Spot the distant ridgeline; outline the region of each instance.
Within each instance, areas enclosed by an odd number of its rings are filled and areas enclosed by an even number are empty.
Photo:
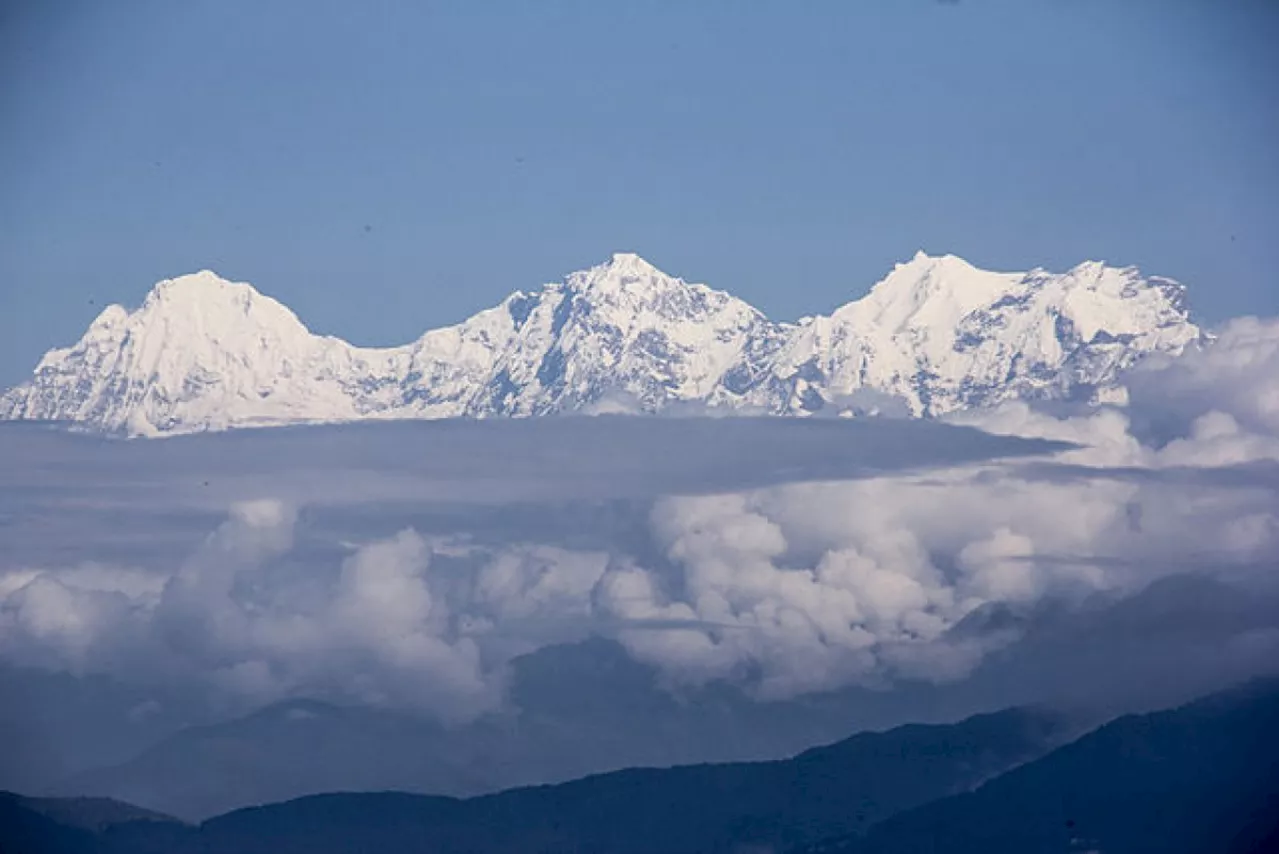
[[[1018,398],[1109,399],[1120,372],[1150,353],[1177,353],[1202,337],[1184,305],[1184,288],[1175,282],[1089,261],[1061,274],[984,272],[956,257],[919,254],[876,284],[866,296],[824,315],[781,324],[727,293],[668,276],[634,254],[624,254],[531,293],[520,292],[455,326],[431,330],[409,345],[361,349],[334,337],[313,335],[288,308],[246,284],[229,282],[208,271],[160,282],[134,312],[114,305],[103,311],[76,345],[46,353],[29,381],[0,396],[0,419],[63,421],[130,435],[155,435],[242,427],[389,418],[528,416],[567,412],[656,412],[680,405],[776,415],[855,414],[889,409],[921,417]]]
[[[503,852],[604,852],[658,854],[761,851],[968,854],[1095,851],[1110,854],[1250,854],[1277,850],[1277,684],[1259,680],[1169,711],[1121,717],[1069,743],[1060,719],[1038,711],[1012,710],[942,726],[904,726],[880,734],[865,734],[782,761],[624,771],[464,800],[393,793],[322,795],[236,811],[193,826],[104,799],[42,799],[0,794],[0,851],[10,854],[320,854],[360,852]]]

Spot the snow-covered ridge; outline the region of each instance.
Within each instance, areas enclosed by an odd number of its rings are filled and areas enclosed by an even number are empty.
[[[46,353],[29,381],[0,396],[0,418],[70,421],[106,431],[153,435],[238,427],[383,418],[493,417],[620,409],[654,412],[680,402],[793,416],[896,402],[915,415],[930,416],[1016,397],[1095,396],[1112,385],[1119,372],[1149,353],[1177,353],[1202,334],[1188,317],[1181,284],[1090,261],[1065,272],[996,273],[977,269],[958,257],[918,254],[875,285],[867,295],[824,315],[781,324],[727,293],[669,276],[634,254],[615,254],[609,261],[529,293],[519,292],[457,325],[428,331],[413,343],[391,348],[359,348],[337,338],[312,334],[288,308],[244,283],[229,282],[206,270],[158,283],[134,312],[114,305],[104,310],[75,345]]]

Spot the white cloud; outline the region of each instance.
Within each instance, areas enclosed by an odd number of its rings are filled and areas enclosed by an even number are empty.
[[[1229,414],[1247,431],[1274,437],[1277,429],[1277,415],[1280,410],[1280,380],[1278,376],[1278,353],[1277,320],[1243,317],[1232,320],[1214,332],[1215,341],[1202,348],[1192,350],[1179,357],[1153,359],[1133,371],[1126,381],[1130,406],[1155,433],[1158,438],[1185,435],[1189,426],[1206,413],[1216,412]]]
[[[1187,477],[1270,465],[1276,461],[1276,323],[1243,319],[1227,325],[1205,349],[1134,372],[1126,405],[1057,413],[1014,404],[953,419],[998,434],[1075,443],[1033,466],[995,458],[1043,448],[915,422],[793,422],[572,419],[523,426],[435,425],[420,432],[440,444],[391,446],[327,429],[328,445],[311,435],[213,438],[219,449],[250,448],[255,475],[237,480],[225,520],[178,560],[142,566],[30,560],[0,563],[0,654],[17,663],[190,683],[248,705],[295,695],[337,697],[421,709],[445,719],[465,719],[502,704],[506,665],[514,655],[597,631],[614,632],[634,657],[657,666],[671,683],[732,679],[766,699],[898,678],[961,679],[993,649],[1018,641],[1014,627],[974,629],[975,617],[994,607],[1030,614],[1043,602],[1075,602],[1099,591],[1125,596],[1168,574],[1275,570],[1277,523],[1275,481]],[[567,523],[601,497],[627,497],[634,511],[618,522],[613,541],[556,541],[540,526],[552,513]],[[210,477],[199,465],[200,439],[165,442],[170,478]],[[204,495],[167,488],[128,497],[129,506],[170,507],[175,496]],[[152,452],[132,445],[93,450],[94,461]],[[104,480],[89,487],[109,503],[116,473],[103,461]],[[325,525],[308,515],[312,506],[326,508]],[[350,517],[348,529],[330,532],[328,524]]]

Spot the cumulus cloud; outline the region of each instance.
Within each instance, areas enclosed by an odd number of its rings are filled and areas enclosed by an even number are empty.
[[[1244,431],[1274,437],[1280,400],[1280,380],[1278,376],[1277,320],[1242,316],[1215,330],[1212,342],[1176,357],[1154,358],[1139,366],[1127,379],[1128,397],[1139,431],[1156,442],[1187,435],[1196,421],[1211,413],[1230,416]]]
[[[501,706],[511,658],[547,645],[607,633],[674,686],[727,680],[766,700],[900,679],[962,679],[993,652],[1019,643],[1028,621],[1050,604],[1069,609],[1098,595],[1124,598],[1163,578],[1188,573],[1233,578],[1276,573],[1276,323],[1249,319],[1232,322],[1199,350],[1142,366],[1129,376],[1125,405],[1049,410],[1018,404],[956,415],[950,425],[879,419],[795,421],[594,418],[501,424],[434,424],[362,430],[287,431],[146,443],[74,445],[80,467],[104,473],[75,495],[43,499],[51,520],[150,510],[150,520],[203,518],[220,506],[225,517],[178,555],[116,564],[36,561],[38,544],[24,543],[0,570],[0,651],[11,662],[192,684],[246,705],[293,696],[337,697],[422,710],[445,720],[464,720]],[[159,469],[167,475],[141,485],[119,479],[120,466]],[[39,480],[27,462],[8,461],[11,487]],[[52,447],[67,437],[39,434]],[[598,524],[606,504],[617,517]]]

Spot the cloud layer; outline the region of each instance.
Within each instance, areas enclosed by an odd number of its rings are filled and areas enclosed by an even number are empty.
[[[0,573],[0,654],[10,662],[195,687],[237,707],[298,695],[345,699],[425,711],[444,720],[465,720],[503,705],[507,662],[544,645],[600,634],[612,636],[674,686],[728,680],[767,700],[899,679],[961,679],[994,651],[1019,643],[1024,623],[1049,604],[1067,608],[1100,595],[1123,598],[1166,576],[1197,572],[1247,585],[1276,574],[1277,334],[1275,321],[1243,319],[1227,324],[1205,348],[1140,368],[1127,378],[1127,404],[1088,410],[1042,410],[1019,404],[957,416],[952,423],[596,418],[287,430],[122,445],[34,430],[13,433],[2,459],[8,499]]]

